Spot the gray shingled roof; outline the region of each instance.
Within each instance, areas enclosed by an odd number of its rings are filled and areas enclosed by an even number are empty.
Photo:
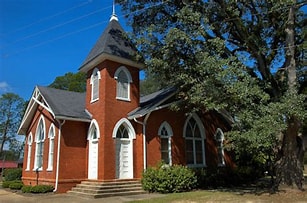
[[[110,22],[105,30],[99,38],[95,45],[94,46],[81,66],[80,69],[89,63],[100,55],[104,53],[120,57],[127,59],[132,60],[136,52],[136,48],[135,47],[127,37],[123,29],[119,23],[118,21],[113,19]]]
[[[148,113],[153,111],[160,105],[175,94],[177,89],[176,87],[169,87],[145,96],[141,97],[140,100],[140,107],[136,109],[128,114],[128,118],[130,119],[144,116],[145,115]]]
[[[85,107],[85,93],[74,92],[56,89],[48,87],[37,86],[40,92],[48,104],[55,115],[55,117],[64,117],[74,119],[86,120],[90,120],[91,119],[90,115],[86,112]]]

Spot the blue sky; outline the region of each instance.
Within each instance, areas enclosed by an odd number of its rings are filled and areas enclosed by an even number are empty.
[[[11,0],[0,0],[0,94],[7,92],[14,92],[26,100],[30,99],[33,90],[36,85],[46,86],[52,83],[57,76],[61,76],[68,72],[77,72],[79,67],[107,25],[112,13],[112,0]],[[120,23],[127,31],[131,30],[126,25],[126,21],[120,12],[120,8],[116,5],[116,12]]]

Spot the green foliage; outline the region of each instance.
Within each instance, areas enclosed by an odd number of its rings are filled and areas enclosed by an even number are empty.
[[[0,156],[4,156],[2,155],[4,145],[7,143],[11,146],[11,142],[16,140],[16,133],[20,124],[25,107],[25,102],[20,96],[13,93],[5,93],[0,96]]]
[[[48,86],[53,88],[65,90],[79,92],[85,92],[86,90],[86,74],[82,72],[72,73],[73,72],[68,72],[63,76],[59,76]]]
[[[32,186],[30,185],[24,185],[21,189],[22,192],[25,193],[31,193]]]
[[[30,192],[33,193],[43,193],[52,192],[54,189],[54,187],[50,185],[34,185],[36,186],[32,186]],[[25,189],[26,191],[28,190],[26,189]]]
[[[12,169],[4,169],[4,173],[3,174],[5,178],[5,181],[10,181],[21,180],[22,174],[22,168],[16,168]]]
[[[21,182],[13,182],[15,183],[11,183],[9,186],[10,189],[15,190],[19,190],[23,187],[23,183]]]
[[[255,162],[265,165],[269,162],[276,163],[278,153],[281,149],[287,154],[292,153],[282,148],[281,136],[289,126],[289,120],[295,116],[302,124],[306,118],[306,107],[304,103],[306,97],[302,94],[304,90],[306,67],[299,62],[302,56],[304,39],[304,21],[303,14],[297,9],[304,4],[297,4],[293,1],[275,1],[271,0],[248,2],[232,0],[226,1],[140,1],[127,0],[119,1],[132,26],[135,40],[140,51],[144,56],[146,65],[161,80],[178,87],[178,95],[182,102],[177,108],[181,109],[185,108],[189,111],[200,111],[216,109],[226,109],[234,118],[233,130],[226,134],[227,147],[234,151],[237,156],[237,160],[247,155]],[[293,29],[289,25],[290,7],[295,13],[295,20]],[[286,28],[293,31],[295,42],[290,42],[290,32],[286,32]],[[298,176],[293,169],[289,177]],[[296,52],[296,56],[287,53]],[[294,60],[296,65],[290,65]],[[299,85],[293,85],[297,80]],[[297,68],[296,77],[294,68]]]
[[[142,181],[141,179],[142,185],[144,190],[151,192],[168,193],[173,193],[180,192],[189,191],[196,187],[197,183],[197,178],[193,171],[184,166],[176,165],[172,166],[162,165],[161,167],[155,168],[150,167],[146,169],[146,170],[143,174]]]
[[[33,186],[29,185],[24,185],[21,189],[23,193],[42,193],[53,192],[54,188],[53,186],[49,185],[37,185]]]
[[[22,181],[18,180],[15,180],[11,181],[3,181],[2,186],[4,188],[10,188],[10,185],[14,185],[18,186],[17,185],[23,184]],[[11,186],[13,187],[15,186]]]

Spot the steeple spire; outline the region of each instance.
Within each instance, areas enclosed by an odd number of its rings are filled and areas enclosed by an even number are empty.
[[[114,20],[118,21],[117,14],[116,16],[115,9],[115,0],[113,0],[113,9],[112,14],[110,20],[110,21]]]

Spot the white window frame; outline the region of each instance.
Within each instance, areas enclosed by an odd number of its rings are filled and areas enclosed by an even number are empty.
[[[120,66],[116,71],[114,75],[114,79],[117,81],[116,88],[116,99],[120,100],[129,101],[130,101],[130,83],[132,83],[132,79],[131,75],[129,71],[125,66]],[[122,87],[123,87],[123,83],[127,85],[126,92],[127,90],[127,97],[123,97],[122,95],[119,95],[120,90],[124,91]],[[119,75],[123,72],[126,76],[127,81],[120,81]]]
[[[214,136],[214,137],[216,141],[217,152],[218,160],[218,166],[221,167],[225,166],[224,149],[223,143],[224,141],[224,135],[223,131],[219,128],[217,128],[216,132]],[[221,155],[221,160],[219,156]],[[217,136],[220,135],[220,137]]]
[[[171,137],[173,136],[173,132],[171,127],[167,121],[164,121],[160,126],[158,132],[159,137],[160,135],[161,143],[160,147],[161,155],[161,161],[162,159],[162,152],[167,152],[168,154],[169,163],[166,163],[166,164],[171,166],[172,164],[172,156]],[[167,151],[162,151],[162,139],[167,139],[168,144]],[[165,128],[167,132],[167,136],[163,135],[163,131],[162,133],[163,128]]]
[[[91,122],[88,132],[87,140],[96,141],[98,141],[100,137],[100,131],[98,123],[94,118]],[[94,136],[93,132],[96,132],[93,130],[96,130],[97,137],[95,138],[93,138],[93,134]]]
[[[27,162],[26,169],[24,170],[28,171],[30,170],[31,158],[32,148],[32,144],[33,138],[32,133],[30,133],[27,140],[28,149],[27,156]]]
[[[187,164],[188,167],[206,167],[205,147],[205,139],[206,141],[205,129],[201,120],[197,114],[195,113],[194,113],[188,117],[185,122],[183,134],[185,141],[187,140],[191,140],[193,143],[193,155],[194,163],[192,164]],[[186,132],[189,122],[192,117],[196,122],[197,127],[198,126],[201,136],[200,138],[188,137],[186,137]],[[197,141],[201,141],[202,147],[202,163],[200,164],[199,165],[196,161],[196,147],[195,142]],[[186,151],[186,148],[185,149]]]
[[[119,120],[116,124],[113,130],[112,137],[112,138],[116,138],[117,132],[120,126],[123,125],[124,125],[128,132],[129,136],[128,140],[129,139],[136,139],[136,134],[134,129],[131,123],[128,119],[124,118],[123,118]],[[121,138],[124,139],[126,138]]]
[[[54,124],[52,124],[49,129],[48,137],[49,139],[49,147],[48,160],[48,164],[47,171],[51,171],[53,170],[54,156],[54,143],[55,133],[55,129]]]
[[[43,115],[40,118],[40,119],[37,126],[35,138],[36,145],[35,154],[35,159],[34,166],[33,170],[36,171],[34,170],[42,171],[43,169],[43,167],[44,143],[46,135],[45,125],[45,121]],[[43,130],[42,134],[40,134],[41,132],[41,130]],[[41,162],[41,164],[39,167],[39,162]]]
[[[99,100],[99,89],[101,76],[100,72],[98,68],[95,68],[92,73],[90,81],[91,87],[91,103],[92,103]]]

